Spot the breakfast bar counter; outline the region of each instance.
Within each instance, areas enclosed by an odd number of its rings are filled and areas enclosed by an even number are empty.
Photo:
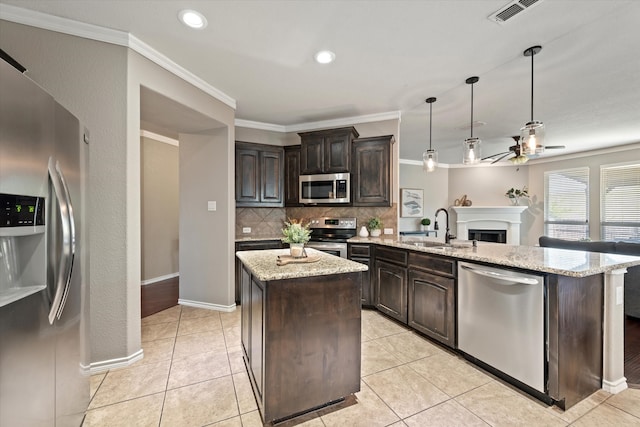
[[[243,251],[235,253],[241,263],[241,337],[244,359],[257,403],[264,423],[277,422],[338,401],[360,390],[361,346],[361,302],[362,272],[367,270],[367,266],[307,248],[308,259],[301,262],[290,262],[288,249]],[[278,266],[278,257],[290,263]]]

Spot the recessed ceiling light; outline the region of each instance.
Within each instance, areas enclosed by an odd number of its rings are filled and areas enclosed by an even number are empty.
[[[325,50],[316,53],[315,58],[316,61],[321,64],[328,64],[334,61],[335,59],[335,53],[331,51]]]
[[[207,21],[205,17],[200,13],[194,10],[185,9],[179,12],[179,17],[180,21],[186,25],[191,28],[198,29],[204,29],[207,25]]]

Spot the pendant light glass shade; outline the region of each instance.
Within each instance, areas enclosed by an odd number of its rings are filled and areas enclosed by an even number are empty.
[[[436,169],[438,161],[438,155],[437,151],[432,149],[431,143],[432,129],[432,104],[436,101],[435,97],[426,98],[426,102],[430,105],[429,126],[429,149],[423,153],[423,170],[427,172],[432,172]]]
[[[466,80],[466,83],[471,85],[471,133],[470,138],[465,139],[463,143],[463,164],[474,164],[479,162],[481,158],[481,141],[478,137],[473,137],[473,84],[479,81],[479,77],[471,77]]]
[[[531,155],[540,154],[544,149],[544,143],[545,129],[544,124],[540,121],[533,120],[534,85],[534,56],[542,50],[541,46],[534,46],[527,49],[523,52],[524,56],[531,56],[531,120],[524,125],[521,129],[521,139],[524,153]]]

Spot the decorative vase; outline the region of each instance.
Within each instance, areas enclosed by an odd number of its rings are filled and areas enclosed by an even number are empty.
[[[304,248],[304,243],[290,243],[290,255],[294,258],[302,258],[306,256]]]
[[[362,226],[359,232],[359,236],[362,237],[368,237],[369,235],[369,233],[366,227],[364,226]]]
[[[519,204],[519,197],[509,197],[510,200],[512,205],[514,206],[518,206]]]
[[[370,232],[371,236],[374,237],[379,237],[381,234],[381,230],[379,229],[372,229]]]

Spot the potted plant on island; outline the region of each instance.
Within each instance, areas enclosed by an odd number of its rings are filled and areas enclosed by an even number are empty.
[[[290,253],[293,258],[301,258],[307,256],[303,246],[310,240],[311,231],[309,228],[309,222],[305,225],[300,221],[290,219],[284,223],[285,227],[281,230],[284,237],[281,238],[281,242],[290,244]]]
[[[422,218],[420,222],[420,223],[422,226],[422,230],[428,230],[431,223],[430,219],[428,218]]]
[[[374,217],[370,219],[369,218],[368,224],[367,222],[368,228],[372,237],[379,237],[381,234],[381,230],[383,226],[383,224],[380,218],[378,217]]]
[[[519,203],[520,198],[529,198],[528,190],[526,186],[525,186],[521,189],[510,188],[505,194],[505,196],[509,198],[512,204],[512,205],[516,206],[520,204]]]

